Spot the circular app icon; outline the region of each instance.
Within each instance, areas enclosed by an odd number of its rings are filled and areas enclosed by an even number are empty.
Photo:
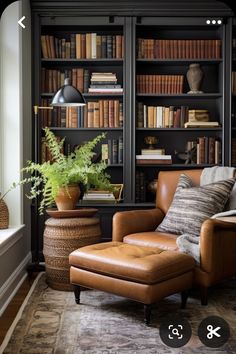
[[[166,318],[162,321],[161,320],[160,329],[160,337],[164,344],[165,343],[168,347],[178,348],[183,346],[190,340],[192,332],[191,327],[188,321],[185,319],[181,317],[172,317],[174,316]]]
[[[198,330],[198,336],[202,343],[208,347],[214,348],[218,348],[225,344],[229,338],[230,334],[230,328],[228,324],[223,318],[216,316],[212,316],[205,318],[200,324]]]

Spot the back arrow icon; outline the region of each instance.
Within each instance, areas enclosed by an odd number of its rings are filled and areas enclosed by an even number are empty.
[[[25,26],[22,22],[23,20],[24,22],[25,16],[23,16],[18,22],[18,23],[24,30]]]

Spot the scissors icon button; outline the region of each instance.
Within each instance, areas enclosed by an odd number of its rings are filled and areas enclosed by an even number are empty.
[[[222,328],[220,327],[219,326],[215,328],[211,325],[209,325],[208,324],[207,329],[209,333],[207,334],[207,338],[210,339],[214,338],[212,337],[214,336],[218,337],[218,338],[222,336],[217,332]]]
[[[209,316],[201,321],[201,322],[198,329],[198,336],[202,343],[208,347],[213,348],[218,348],[224,345],[228,340],[230,336],[230,328],[227,322],[222,318],[218,316]]]

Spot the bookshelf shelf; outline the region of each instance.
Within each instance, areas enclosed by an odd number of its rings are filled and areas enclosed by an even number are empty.
[[[123,130],[122,126],[121,128],[109,128],[104,127],[94,128],[74,128],[58,127],[50,127],[51,130],[56,131],[85,131],[83,132],[90,131],[121,131]]]
[[[197,59],[192,58],[194,59],[137,59],[137,63],[143,64],[147,63],[148,64],[154,64],[173,65],[184,65],[194,63],[200,63],[204,65],[213,65],[222,63],[223,60],[221,59],[201,59],[195,58]]]
[[[122,97],[123,95],[123,93],[83,93],[83,95],[85,98],[102,97],[112,97],[110,96],[118,97]],[[53,97],[54,94],[52,93],[41,93],[41,96],[44,97]]]
[[[221,131],[222,129],[222,127],[216,127],[210,128],[212,127],[206,128],[208,127],[204,127],[200,128],[136,128],[137,131],[169,131],[167,132],[174,131],[184,132],[195,131]]]
[[[86,65],[90,65],[94,64],[98,65],[102,65],[102,66],[111,64],[112,65],[123,65],[123,59],[108,58],[94,59],[85,59],[87,58],[81,59],[70,58],[66,59],[58,58],[51,59],[53,58],[47,59],[43,58],[41,59],[42,63],[60,63],[64,64],[71,63],[75,64],[76,63],[81,64],[85,63]]]
[[[136,96],[139,97],[160,97],[165,98],[163,97],[172,98],[170,97],[177,98],[197,99],[200,98],[218,98],[222,97],[222,94],[220,93],[212,93],[194,94],[189,94],[185,93],[181,94],[162,94],[144,93],[137,93]]]
[[[166,169],[171,168],[198,168],[211,167],[216,165],[210,164],[146,164],[144,165],[136,165],[136,167],[141,168],[145,167],[159,168],[157,169],[164,168]]]

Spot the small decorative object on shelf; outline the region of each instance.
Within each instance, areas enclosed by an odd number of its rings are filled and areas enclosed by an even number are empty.
[[[194,164],[196,163],[197,145],[196,141],[188,141],[187,143],[186,150],[183,152],[179,152],[175,151],[175,156],[176,154],[177,158],[183,161],[184,161],[185,164]]]
[[[145,143],[148,147],[148,149],[155,149],[156,143],[157,145],[158,140],[156,136],[146,136],[144,139]]]
[[[122,194],[124,185],[122,184],[112,184],[112,187],[114,187],[113,194],[115,198],[117,203],[121,201],[122,197]]]
[[[9,213],[8,208],[5,202],[1,196],[1,193],[0,196],[0,229],[7,229],[9,226]]]
[[[159,180],[155,179],[153,180],[150,182],[149,181],[148,187],[147,187],[150,192],[155,195],[156,195],[157,187],[157,181]]]
[[[199,63],[194,63],[189,65],[189,68],[186,75],[187,76],[187,80],[190,88],[190,92],[189,90],[188,94],[196,94],[203,93],[203,91],[200,91],[200,88],[204,74],[201,68]]]

